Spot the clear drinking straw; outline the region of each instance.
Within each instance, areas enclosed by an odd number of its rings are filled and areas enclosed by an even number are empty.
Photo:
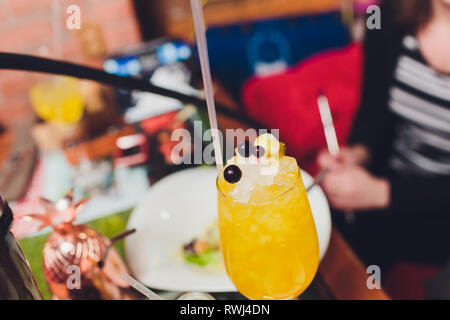
[[[201,0],[191,0],[191,6],[198,50],[206,98],[209,119],[212,136],[216,165],[219,170],[222,168],[223,164],[222,154],[215,107],[213,88],[207,47],[205,25],[202,9]]]
[[[155,293],[151,290],[139,282],[129,275],[125,273],[120,273],[120,278],[126,282],[132,287],[139,292],[145,296],[150,300],[163,300],[163,298]]]

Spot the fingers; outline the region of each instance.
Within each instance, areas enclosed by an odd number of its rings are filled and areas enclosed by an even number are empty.
[[[338,170],[330,172],[323,181],[322,185],[331,206],[337,209],[361,209],[372,208],[378,205],[377,191],[379,185],[376,178],[371,175],[367,170],[359,166],[354,165],[352,166],[343,166]],[[387,197],[381,197],[383,198],[381,202],[384,206]]]
[[[351,154],[348,150],[344,149],[346,150],[341,150],[339,154],[336,157],[337,161],[344,164],[350,164],[354,163],[353,158]]]
[[[317,160],[318,161],[318,165],[323,169],[325,168],[327,169],[331,169],[331,170],[337,167],[338,166],[338,162],[336,158],[333,156],[327,151],[324,151],[320,153]]]
[[[342,183],[341,180],[339,172],[330,172],[325,178],[322,183],[321,185],[327,196],[332,197],[336,196],[340,193]]]
[[[337,156],[332,156],[329,152],[325,150],[320,153],[317,160],[319,165],[322,169],[326,168],[331,170],[335,170],[339,169],[343,166],[352,165],[357,165],[357,160],[353,152],[349,147],[343,147]]]
[[[349,195],[349,188],[351,183],[345,169],[343,169],[334,171],[329,173],[326,177],[321,185],[325,193],[330,204],[333,208],[340,209],[347,209],[351,205],[349,201],[351,202]]]

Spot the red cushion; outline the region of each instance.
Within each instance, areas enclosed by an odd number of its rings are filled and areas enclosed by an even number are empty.
[[[262,78],[253,78],[246,83],[243,89],[243,98],[247,113],[258,120],[268,128],[273,129],[280,129],[280,139],[288,146],[288,154],[297,158],[302,167],[314,174],[315,170],[314,159],[317,152],[326,147],[324,135],[317,104],[317,92],[322,89],[328,97],[335,124],[337,134],[340,144],[345,144],[349,135],[353,119],[359,103],[359,97],[362,69],[362,47],[357,43],[343,49],[328,51],[308,59],[284,73]]]
[[[404,262],[399,262],[389,272],[383,282],[383,287],[393,299],[410,300],[421,300],[425,299],[425,281],[433,276],[437,275],[440,269],[436,266],[422,265]]]

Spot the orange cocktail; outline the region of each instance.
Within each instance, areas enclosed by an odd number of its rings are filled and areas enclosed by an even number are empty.
[[[293,299],[302,293],[309,285],[313,279],[318,267],[319,259],[318,239],[312,214],[298,166],[294,158],[288,157],[274,147],[267,146],[268,140],[277,146],[270,135],[263,135],[255,141],[256,147],[261,144],[264,155],[236,156],[229,161],[223,172],[218,176],[218,200],[221,247],[227,272],[239,291],[247,297],[253,299]]]

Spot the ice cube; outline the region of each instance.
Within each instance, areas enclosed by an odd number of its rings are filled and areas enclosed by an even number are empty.
[[[295,158],[285,156],[280,159],[279,164],[279,169],[278,173],[274,178],[274,183],[278,185],[283,186],[289,187],[293,185],[297,179],[298,173],[298,167]]]
[[[242,178],[228,189],[230,195],[236,202],[243,203],[248,203],[254,201],[260,202],[261,201],[269,200],[286,190],[294,184],[298,175],[298,168],[296,160],[290,157],[284,156],[280,158],[276,157],[268,157],[257,158],[253,156],[246,158],[239,156],[235,156],[227,162],[227,165],[238,165],[242,172]]]

